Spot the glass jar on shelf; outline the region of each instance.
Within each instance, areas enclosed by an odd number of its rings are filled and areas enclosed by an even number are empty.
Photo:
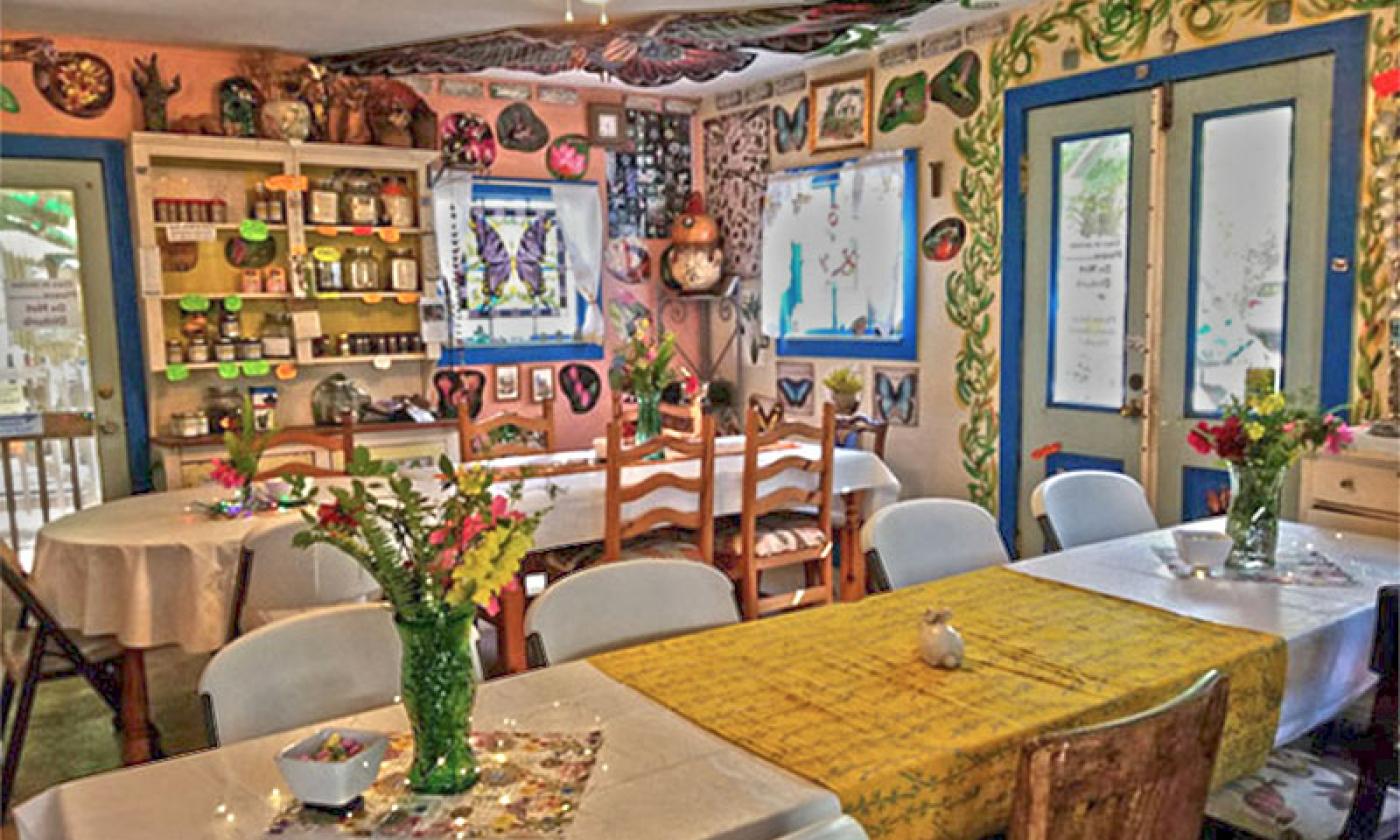
[[[340,194],[333,179],[323,178],[312,182],[308,192],[306,207],[306,221],[313,225],[334,226],[340,224]]]
[[[264,320],[261,335],[262,354],[265,358],[274,359],[288,358],[292,356],[293,341],[292,336],[291,314],[287,312],[270,312]]]
[[[338,260],[326,260],[315,258],[309,261],[314,280],[315,288],[318,292],[343,292],[345,288],[342,272],[342,262]]]
[[[381,212],[381,224],[398,228],[412,228],[414,224],[414,201],[405,178],[401,176],[387,176],[382,179],[380,192]]]
[[[417,257],[412,247],[397,247],[388,249],[386,261],[388,268],[389,289],[396,292],[416,292],[419,286]]]
[[[241,336],[241,323],[239,313],[225,308],[222,310],[219,321],[219,334],[222,339],[239,339]]]
[[[377,223],[379,216],[379,185],[373,174],[365,170],[350,170],[341,176],[341,215],[343,224],[354,226],[372,226]]]
[[[211,362],[211,347],[207,336],[202,333],[191,336],[186,352],[187,361],[191,364],[205,364]]]
[[[350,291],[361,292],[372,292],[381,290],[379,264],[369,246],[355,246],[348,249],[345,263],[346,285]]]
[[[166,365],[184,364],[186,360],[185,347],[183,343],[177,339],[168,339],[165,344]]]
[[[216,434],[238,428],[243,404],[243,399],[238,386],[211,386],[205,390],[204,410],[208,417],[210,432]]]

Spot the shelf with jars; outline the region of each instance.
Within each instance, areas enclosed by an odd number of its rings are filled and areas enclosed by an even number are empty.
[[[437,157],[427,150],[144,133],[135,133],[129,149],[152,434],[168,434],[176,418],[201,412],[201,395],[212,383],[276,388],[281,396],[276,418],[282,426],[309,422],[310,391],[338,365],[383,395],[426,393],[440,346],[423,338],[421,306],[439,300],[428,165]],[[317,372],[298,376],[302,366]]]

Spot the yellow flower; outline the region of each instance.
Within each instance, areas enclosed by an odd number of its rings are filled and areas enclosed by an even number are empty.
[[[1245,424],[1245,430],[1247,435],[1251,441],[1258,441],[1265,435],[1265,428],[1261,423],[1254,421]]]
[[[474,603],[484,606],[514,578],[524,557],[533,545],[533,536],[516,528],[495,528],[482,533],[471,548],[462,555],[461,561],[452,572],[454,584],[445,596],[449,602],[457,606],[469,597]]]
[[[1262,400],[1260,409],[1261,413],[1268,415],[1274,414],[1284,409],[1286,405],[1286,399],[1283,393],[1275,391]]]

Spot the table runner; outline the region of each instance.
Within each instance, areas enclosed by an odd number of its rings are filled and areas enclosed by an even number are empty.
[[[1231,679],[1230,704],[1214,780],[1219,784],[1261,766],[1272,746],[1286,671],[1285,644],[1274,636],[1190,619],[1139,604],[993,568],[847,604],[834,605],[595,656],[589,661],[604,672],[722,737],[786,769],[832,789],[873,838],[976,838],[1004,827],[1009,817],[1018,752],[1029,737],[1040,732],[1098,722],[1141,711],[1182,691],[1206,669],[1218,668]],[[920,616],[931,607],[949,608],[966,641],[966,661],[959,671],[932,670],[919,659],[917,637]]]

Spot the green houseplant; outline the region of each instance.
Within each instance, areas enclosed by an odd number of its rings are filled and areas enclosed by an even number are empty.
[[[842,414],[853,414],[859,409],[860,399],[865,386],[864,379],[857,370],[847,367],[835,368],[822,379],[838,412]]]

